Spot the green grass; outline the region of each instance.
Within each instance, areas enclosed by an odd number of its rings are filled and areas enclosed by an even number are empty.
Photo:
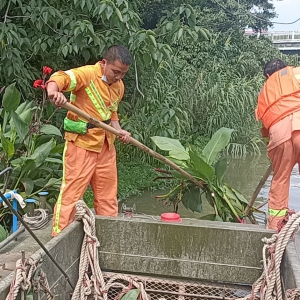
[[[159,174],[155,171],[155,167],[165,168],[160,166],[159,162],[154,167],[149,164],[138,161],[133,162],[128,160],[126,161],[120,161],[118,164],[118,199],[125,199],[131,196],[141,194],[143,190],[149,189],[154,190],[164,189],[170,187],[170,183],[173,181],[162,180],[154,181],[154,180]],[[90,186],[84,194],[84,199],[87,204],[89,208],[93,207],[93,194]]]

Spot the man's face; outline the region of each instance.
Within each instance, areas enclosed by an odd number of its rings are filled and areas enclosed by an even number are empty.
[[[104,58],[101,62],[102,69],[103,75],[105,75],[109,84],[111,84],[116,83],[116,82],[124,77],[129,68],[129,65],[127,65],[123,64],[120,60],[117,60],[113,62],[108,63]]]

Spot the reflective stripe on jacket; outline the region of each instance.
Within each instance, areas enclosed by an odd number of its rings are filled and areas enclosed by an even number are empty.
[[[71,103],[80,109],[84,111],[94,118],[103,121],[110,119],[113,121],[119,120],[117,113],[118,106],[124,94],[124,85],[122,80],[110,85],[102,80],[102,70],[99,62],[94,65],[88,65],[66,71],[58,71],[51,76],[48,82],[54,81],[58,86],[60,91],[65,92],[71,92],[70,97]],[[79,135],[75,133],[67,132],[65,134],[65,139],[69,141],[74,141],[76,146],[89,150],[99,152],[101,151],[106,135],[109,145],[110,145],[114,142],[115,136],[99,128],[95,128],[89,130],[85,135]],[[68,111],[67,118],[74,121],[78,121],[78,116],[72,112]]]
[[[287,67],[276,72],[269,77],[263,87],[258,97],[258,105],[255,112],[257,120],[261,120],[265,128],[268,129],[274,124],[288,115],[300,109],[300,89],[299,84],[295,76],[293,71],[295,67]]]

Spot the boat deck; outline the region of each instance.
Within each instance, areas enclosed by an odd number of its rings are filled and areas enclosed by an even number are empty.
[[[40,248],[38,244],[30,234],[25,230],[19,234],[16,238],[11,241],[6,245],[0,249],[0,280],[8,276],[11,272],[15,270],[16,264],[17,261],[22,258],[22,251],[26,252],[25,253],[25,257],[28,258]],[[38,238],[42,242],[43,246],[51,240],[51,233],[52,225],[50,221],[45,228],[33,231]]]

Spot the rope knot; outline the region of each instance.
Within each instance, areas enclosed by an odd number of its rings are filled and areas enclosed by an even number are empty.
[[[76,207],[75,220],[79,221],[82,220],[87,212],[87,208],[88,209],[84,201],[82,200],[80,200],[76,202]]]
[[[286,299],[289,300],[294,300],[298,299],[299,296],[300,298],[300,290],[299,288],[297,289],[290,289],[286,291]]]
[[[269,247],[269,252],[272,258],[273,258],[276,248],[276,246],[274,243],[273,245]]]
[[[285,216],[284,217],[284,218],[279,221],[277,225],[277,233],[279,233],[282,229],[288,222],[291,216],[295,214],[296,213],[295,210],[292,210],[288,209]]]
[[[7,296],[6,300],[15,300],[18,295],[19,290],[27,291],[33,286],[34,290],[37,291],[42,290],[47,296],[47,300],[53,299],[53,296],[50,291],[49,285],[47,280],[46,275],[40,268],[39,270],[39,274],[35,274],[37,270],[36,262],[30,257],[23,262],[20,258],[16,263],[16,267],[15,271],[14,278],[11,283],[9,294]]]

